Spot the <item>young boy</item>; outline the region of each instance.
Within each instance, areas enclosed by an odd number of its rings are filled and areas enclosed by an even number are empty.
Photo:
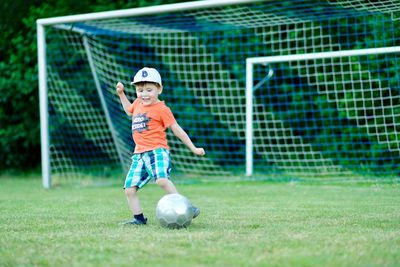
[[[202,156],[206,153],[203,148],[197,148],[192,142],[187,134],[176,121],[173,114],[163,101],[159,101],[159,96],[162,92],[163,88],[160,74],[156,69],[145,67],[137,72],[131,84],[135,85],[137,97],[131,105],[124,92],[124,85],[120,82],[117,83],[116,90],[126,113],[132,117],[132,133],[135,144],[136,144],[131,167],[127,174],[124,185],[125,192],[129,206],[133,214],[133,219],[124,224],[145,225],[148,219],[144,217],[140,204],[137,192],[153,178],[156,182],[167,194],[178,193],[177,189],[169,179],[170,175],[170,155],[165,132],[167,128],[171,129],[174,134],[196,155]],[[200,212],[199,208],[194,207],[194,218],[198,216]]]

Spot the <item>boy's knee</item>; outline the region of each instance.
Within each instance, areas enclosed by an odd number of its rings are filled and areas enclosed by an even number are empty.
[[[159,178],[156,180],[156,184],[160,186],[160,187],[164,187],[168,184],[169,180],[166,178]]]
[[[125,188],[125,195],[129,197],[134,196],[135,196],[137,191],[137,187],[132,187],[128,188]]]
[[[166,193],[170,194],[174,193],[178,193],[177,190],[172,182],[167,178],[160,178],[156,180],[156,182]]]

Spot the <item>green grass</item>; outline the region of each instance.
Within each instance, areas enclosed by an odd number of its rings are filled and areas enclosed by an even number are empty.
[[[118,225],[120,221],[131,218],[122,189],[118,185],[98,186],[63,186],[48,190],[42,189],[39,178],[21,179],[2,177],[0,181],[0,266],[296,266],[400,266],[400,184],[351,184],[341,185],[293,183],[251,182],[177,184],[178,189],[203,210],[200,216],[194,220],[188,229],[172,230],[161,228],[155,220],[155,206],[163,192],[153,184],[146,186],[140,194],[142,206],[149,220],[149,225],[143,227]]]

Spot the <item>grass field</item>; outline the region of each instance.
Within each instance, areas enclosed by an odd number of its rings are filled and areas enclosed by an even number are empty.
[[[63,186],[49,190],[42,189],[39,177],[27,179],[4,177],[0,177],[0,266],[297,266],[400,266],[400,184],[339,184],[248,182],[210,182],[194,184],[178,184],[178,189],[203,210],[200,216],[194,220],[188,229],[172,230],[161,228],[155,220],[155,206],[163,192],[153,184],[149,184],[140,194],[142,205],[150,224],[146,226],[123,226],[118,223],[130,218],[123,191],[119,185],[97,186]]]

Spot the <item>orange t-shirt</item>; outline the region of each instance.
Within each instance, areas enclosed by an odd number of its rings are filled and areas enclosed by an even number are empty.
[[[166,134],[165,130],[176,122],[174,116],[169,107],[167,107],[163,101],[145,107],[137,98],[129,108],[128,112],[132,113],[132,133],[133,139],[136,145],[134,153],[141,153],[159,148],[164,148],[169,149],[167,142]]]

